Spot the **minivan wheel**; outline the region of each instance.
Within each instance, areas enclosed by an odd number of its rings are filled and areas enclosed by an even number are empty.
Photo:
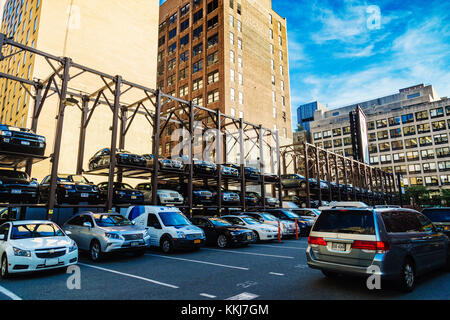
[[[165,253],[171,253],[173,250],[173,245],[171,240],[167,237],[166,237],[162,239],[161,242],[160,246],[162,251]]]
[[[100,244],[97,240],[93,240],[90,247],[90,257],[92,261],[96,262],[101,260],[102,256],[101,248]]]
[[[411,292],[414,290],[415,284],[415,269],[413,264],[411,260],[407,259],[404,263],[402,267],[402,268],[399,281],[399,286],[402,291],[407,292]]]
[[[9,275],[8,270],[8,263],[6,255],[3,255],[1,262],[0,273],[1,279],[7,279]]]
[[[338,277],[338,273],[325,270],[321,270],[324,275],[328,278],[334,278]]]
[[[219,248],[223,248],[227,247],[228,243],[228,241],[225,235],[222,234],[218,236],[217,240],[217,244]]]
[[[254,236],[255,242],[259,242],[260,240],[260,239],[259,235],[257,231],[253,231],[254,235],[253,238]]]

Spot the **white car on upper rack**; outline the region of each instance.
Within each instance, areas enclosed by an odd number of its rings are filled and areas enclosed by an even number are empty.
[[[59,226],[50,221],[25,220],[23,221],[12,221],[4,223],[0,227],[0,275],[3,279],[7,278],[9,274],[15,273],[36,271],[49,269],[64,268],[77,263],[78,259],[78,248],[75,242],[67,236]]]
[[[273,226],[268,224],[264,224],[259,222],[253,218],[247,215],[228,215],[220,217],[234,225],[241,226],[245,227],[253,231],[254,235],[254,241],[267,240],[276,240],[278,237],[278,227]]]

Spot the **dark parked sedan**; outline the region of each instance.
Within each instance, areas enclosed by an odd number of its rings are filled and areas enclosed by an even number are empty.
[[[144,202],[144,196],[142,192],[133,188],[129,184],[123,183],[115,182],[113,188],[113,203],[139,204]],[[102,183],[98,184],[100,194],[100,198],[106,202],[107,197],[108,185],[107,181]]]
[[[35,179],[30,179],[26,172],[1,169],[0,172],[0,201],[3,202],[5,201],[11,203],[22,203],[26,202],[33,203],[37,203],[39,195],[39,185]]]
[[[211,191],[202,189],[194,189],[193,192],[193,197],[192,199],[194,204],[208,205],[213,203],[214,199],[213,194]],[[185,195],[185,199],[187,198]]]
[[[59,204],[66,202],[74,202],[76,203],[81,202],[98,203],[100,200],[100,194],[97,186],[87,180],[87,179],[80,175],[59,174],[57,177],[56,202]],[[50,182],[50,175],[43,179],[39,187],[40,195],[40,200],[48,201],[49,196]]]
[[[200,174],[204,174],[213,175],[215,174],[217,170],[217,166],[213,163],[212,162],[194,159],[193,167],[194,173]]]
[[[235,168],[231,168],[233,167],[223,165],[222,167],[221,165],[221,173],[223,177],[239,178],[239,170]]]
[[[122,165],[129,165],[142,167],[146,167],[147,162],[145,158],[142,156],[128,152],[128,151],[117,149],[116,152],[116,156],[117,164]],[[110,156],[111,152],[110,148],[105,148],[98,151],[89,161],[89,170],[94,170],[98,168],[105,168],[109,166],[110,162]]]
[[[0,150],[5,151],[43,156],[45,152],[46,140],[44,136],[37,135],[28,129],[15,127],[2,124],[0,124]]]
[[[160,157],[159,161],[160,169],[165,170],[184,171],[184,164],[180,161],[169,159],[161,159]],[[146,167],[151,168],[153,168],[154,164],[154,155],[150,154],[144,154],[143,156],[146,160]]]
[[[423,209],[422,214],[423,214],[428,217],[437,228],[442,231],[449,237],[450,237],[450,209],[449,207],[446,207],[442,208],[427,208]]]
[[[221,194],[222,199],[221,200],[223,205],[238,205],[240,204],[240,200],[239,191],[235,191],[223,190],[222,189]],[[217,190],[215,189],[209,189],[213,196],[213,202],[217,202],[218,201]]]
[[[299,187],[303,189],[306,189],[306,179],[304,176],[297,174],[290,174],[286,175],[282,175],[281,178],[281,183],[284,188],[294,188]]]
[[[250,179],[252,180],[259,179],[260,175],[261,174],[259,169],[254,167],[244,167],[244,174],[246,179]],[[240,170],[240,166],[236,164],[227,164],[225,165],[233,168],[237,170]]]
[[[230,246],[247,245],[252,242],[253,238],[253,232],[246,228],[234,226],[227,221],[219,218],[198,216],[191,217],[191,222],[198,227],[200,227],[205,232],[206,240],[206,245],[216,245],[221,248],[229,247]]]

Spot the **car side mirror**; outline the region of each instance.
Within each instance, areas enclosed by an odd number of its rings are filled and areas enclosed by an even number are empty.
[[[5,240],[5,235],[4,234],[0,234],[0,240],[3,241]]]
[[[91,228],[92,226],[93,225],[89,222],[85,222],[84,221],[83,226]]]

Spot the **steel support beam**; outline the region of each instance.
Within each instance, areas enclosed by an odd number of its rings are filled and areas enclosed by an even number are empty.
[[[81,113],[80,131],[79,136],[79,142],[77,160],[77,165],[76,174],[81,175],[83,171],[83,165],[85,148],[86,138],[86,134],[87,126],[86,124],[88,116],[89,110],[89,101],[90,101],[88,97],[84,96],[82,100]]]
[[[158,88],[156,96],[156,107],[155,105],[156,110],[154,115],[153,124],[154,122],[153,129],[153,157],[154,155],[153,162],[153,169],[151,178],[152,190],[152,204],[156,206],[158,202],[157,193],[158,186],[159,164],[159,150],[161,129],[160,125],[161,103],[162,93]]]

